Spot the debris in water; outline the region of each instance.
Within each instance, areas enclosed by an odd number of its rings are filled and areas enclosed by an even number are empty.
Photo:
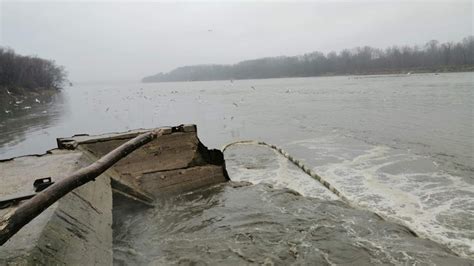
[[[5,110],[5,113],[9,114],[10,112],[11,114],[11,110]]]
[[[30,109],[32,108],[30,106],[26,106],[22,108],[25,110]]]
[[[233,102],[233,105],[237,107],[238,107],[237,103]]]

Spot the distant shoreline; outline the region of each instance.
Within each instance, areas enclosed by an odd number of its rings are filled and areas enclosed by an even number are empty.
[[[329,73],[313,76],[289,76],[273,77],[251,78],[245,78],[223,79],[211,79],[189,80],[180,80],[158,81],[146,81],[142,79],[141,83],[158,83],[181,82],[186,82],[209,81],[214,81],[237,80],[244,80],[267,79],[300,78],[327,77],[348,76],[360,76],[383,75],[393,75],[422,74],[426,74],[433,73],[431,74],[446,73],[463,73],[474,72],[474,64],[473,66],[455,67],[450,67],[439,69],[424,69],[416,68],[412,69],[394,70],[387,70],[375,71],[356,73]]]
[[[366,46],[349,49],[344,49],[338,52],[333,51],[328,53],[324,53],[317,51],[294,56],[285,56],[265,57],[242,61],[232,64],[207,64],[189,65],[178,67],[166,73],[162,72],[142,78],[142,82],[194,81],[225,80],[255,79],[274,78],[356,75],[395,74],[438,72],[457,72],[474,71],[474,36],[468,36],[457,42],[440,43],[435,40],[428,41],[423,47],[417,46],[391,46],[383,49]]]

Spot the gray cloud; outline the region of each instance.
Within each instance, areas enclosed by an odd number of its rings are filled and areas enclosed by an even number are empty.
[[[144,3],[86,2],[0,2],[1,28],[0,45],[11,47],[19,53],[54,59],[69,70],[71,80],[138,80],[144,76],[158,72],[165,72],[182,65],[210,63],[234,63],[242,60],[268,56],[301,54],[317,50],[325,52],[365,45],[383,48],[391,45],[422,44],[431,39],[442,41],[457,41],[472,33],[473,2],[403,2],[386,1],[382,2],[336,2],[260,3],[252,2],[198,3],[191,2],[171,3],[148,2]]]

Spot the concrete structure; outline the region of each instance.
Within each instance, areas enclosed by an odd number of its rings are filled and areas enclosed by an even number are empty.
[[[28,264],[111,265],[113,261],[112,236],[112,209],[114,205],[113,198],[129,199],[151,206],[155,198],[188,191],[228,180],[222,153],[217,150],[209,150],[200,142],[194,125],[185,125],[168,129],[172,134],[162,136],[142,147],[117,163],[94,181],[79,188],[61,199],[27,225],[0,248],[0,264],[23,265]],[[125,142],[147,130],[137,130],[124,133],[109,134],[97,136],[77,135],[70,138],[58,138],[58,149],[52,150],[41,156],[24,156],[0,162],[0,180],[2,184],[0,191],[0,198],[8,198],[33,193],[33,180],[40,178],[51,177],[55,181],[89,164]],[[0,210],[0,216],[15,209],[17,204]]]

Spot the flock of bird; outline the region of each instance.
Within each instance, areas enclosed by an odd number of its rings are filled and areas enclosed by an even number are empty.
[[[124,95],[119,96],[122,92],[113,93],[114,88],[100,88],[96,89],[86,89],[81,92],[84,106],[81,103],[81,108],[88,107],[91,113],[104,114],[124,125],[133,127],[134,125],[130,121],[141,117],[143,127],[150,122],[153,123],[156,121],[147,121],[146,115],[137,116],[133,113],[144,111],[145,112],[151,111],[151,119],[157,119],[159,115],[172,110],[183,103],[184,98],[200,105],[208,105],[209,100],[205,89],[201,89],[194,96],[190,95],[185,91],[173,89],[171,90],[155,90],[151,93],[143,88],[139,88],[134,91],[125,91]],[[8,95],[12,96],[11,107],[3,110],[7,114],[11,114],[16,110],[27,110],[32,109],[32,104],[40,104],[43,102],[37,98],[32,101],[17,97],[7,90]],[[241,108],[246,102],[243,96],[238,100],[231,100],[230,103],[233,108]],[[234,121],[236,116],[234,111],[229,114],[225,114],[221,119],[228,121]],[[256,86],[249,86],[250,91],[257,91]],[[292,92],[289,88],[286,93]],[[69,97],[78,97],[76,95]],[[42,111],[43,114],[48,111]]]
[[[16,96],[11,92],[7,89],[6,90],[7,94],[11,97],[11,101],[9,101],[9,106],[12,108],[8,109],[4,109],[4,113],[8,114],[12,114],[14,110],[15,109],[17,109],[28,110],[32,108],[30,105],[21,106],[24,104],[28,104],[25,102],[28,98],[29,97],[25,96],[21,98]],[[41,104],[41,101],[37,98],[35,98],[34,101],[37,104]]]

